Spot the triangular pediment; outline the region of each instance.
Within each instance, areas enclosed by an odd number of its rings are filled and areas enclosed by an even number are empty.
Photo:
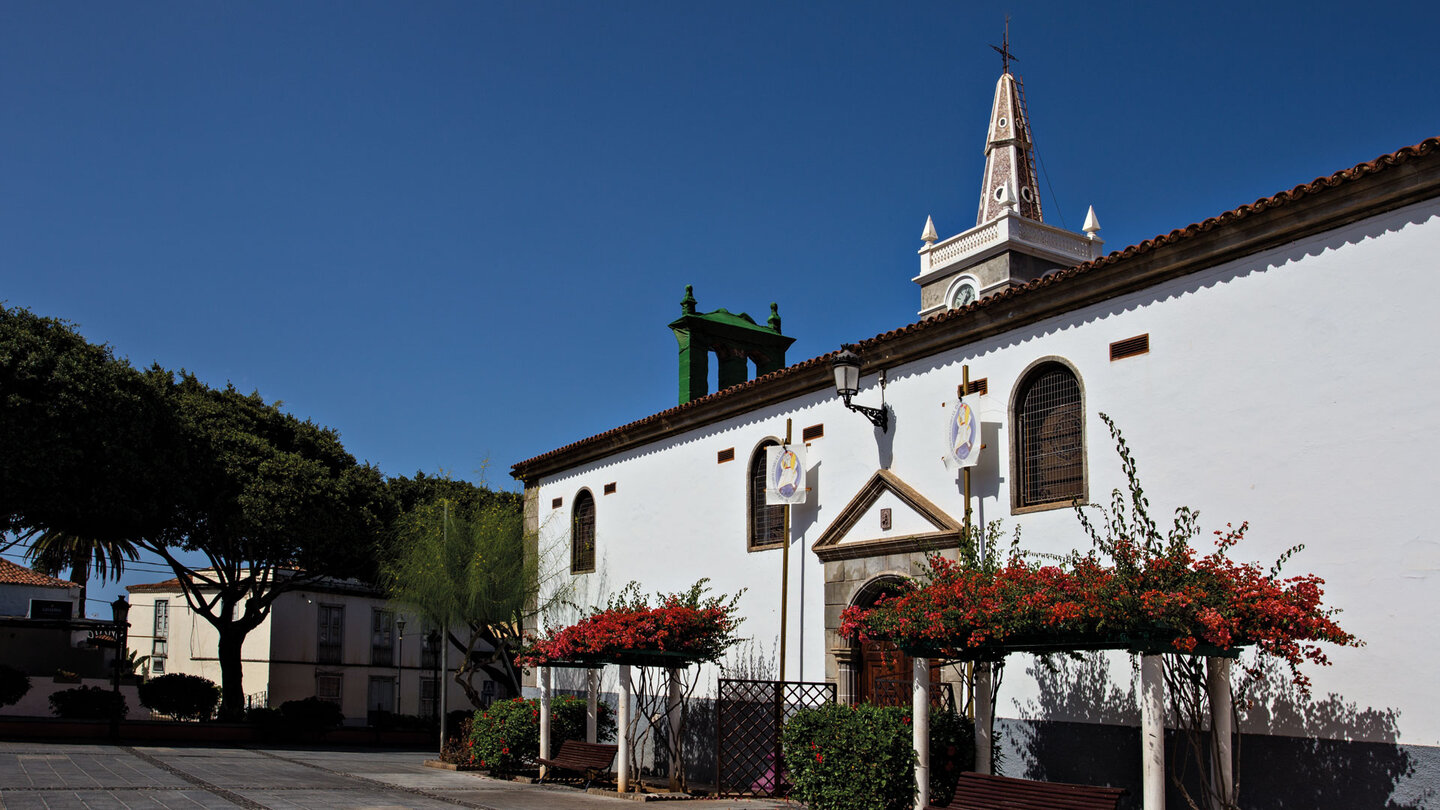
[[[890,471],[881,469],[877,471],[846,505],[811,547],[822,561],[916,552],[958,546],[962,530],[961,524]],[[890,509],[888,529],[884,528],[881,512]]]

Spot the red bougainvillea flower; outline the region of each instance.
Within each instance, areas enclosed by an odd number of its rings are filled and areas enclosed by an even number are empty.
[[[1124,638],[1138,646],[1165,647],[1180,653],[1194,653],[1202,644],[1222,651],[1249,645],[1289,663],[1296,685],[1303,689],[1308,681],[1294,668],[1303,661],[1329,663],[1318,643],[1357,646],[1362,643],[1335,623],[1332,610],[1322,606],[1322,580],[1312,574],[1280,579],[1277,566],[1267,573],[1254,563],[1236,563],[1226,554],[1242,537],[1248,526],[1217,532],[1216,551],[1199,559],[1186,542],[1145,548],[1122,542],[1109,547],[1110,565],[1096,553],[1073,553],[1060,563],[1031,561],[1015,550],[1003,563],[962,565],[934,554],[914,587],[864,608],[852,606],[841,614],[840,636],[857,641],[884,641],[934,657],[957,659],[992,658],[1003,653],[1007,645],[1052,644],[1058,649],[1102,648]]]
[[[667,652],[682,653],[696,661],[715,661],[738,641],[735,631],[741,620],[736,614],[737,602],[743,591],[732,597],[706,597],[705,579],[684,593],[658,595],[658,605],[651,607],[633,582],[605,607],[596,609],[576,623],[564,628],[552,629],[540,637],[529,637],[517,660],[524,666],[533,667],[553,662],[600,661],[628,652]]]

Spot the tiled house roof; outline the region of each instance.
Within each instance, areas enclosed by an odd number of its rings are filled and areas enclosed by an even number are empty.
[[[59,588],[68,588],[79,587],[76,583],[41,574],[33,570],[4,559],[0,557],[0,584],[22,585]]]

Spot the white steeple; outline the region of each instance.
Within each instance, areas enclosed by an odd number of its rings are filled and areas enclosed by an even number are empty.
[[[938,236],[932,217],[928,216],[922,234],[922,241],[927,245],[937,241]]]

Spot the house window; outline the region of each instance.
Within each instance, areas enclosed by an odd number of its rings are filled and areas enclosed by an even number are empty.
[[[437,680],[433,677],[421,677],[420,682],[420,706],[419,717],[438,717],[437,693]]]
[[[581,490],[575,498],[572,515],[572,552],[571,569],[572,573],[581,573],[592,572],[596,569],[595,556],[595,506],[593,496],[588,490]]]
[[[380,609],[372,609],[371,665],[376,666],[392,666],[394,662],[394,616],[391,611]]]
[[[439,665],[441,638],[440,631],[431,629],[423,634],[421,662],[420,666],[425,669],[436,669]]]
[[[342,648],[344,607],[339,605],[323,605],[318,605],[317,662],[324,664],[342,664]]]
[[[165,674],[168,655],[168,599],[158,599],[154,603],[153,637],[151,659],[151,672],[157,675]]]
[[[784,507],[780,505],[767,505],[765,492],[766,486],[766,449],[779,443],[768,439],[755,450],[750,460],[749,471],[747,522],[748,548],[752,550],[783,547],[784,543]]]
[[[1081,388],[1076,374],[1064,363],[1047,360],[1037,365],[1022,378],[1014,403],[1014,506],[1017,510],[1063,506],[1085,498],[1084,414]]]
[[[374,725],[384,714],[393,714],[395,707],[395,692],[396,684],[394,678],[390,676],[371,676],[369,680],[367,706],[370,723]]]
[[[322,673],[316,675],[316,698],[339,705],[342,698],[342,676],[337,673]]]

